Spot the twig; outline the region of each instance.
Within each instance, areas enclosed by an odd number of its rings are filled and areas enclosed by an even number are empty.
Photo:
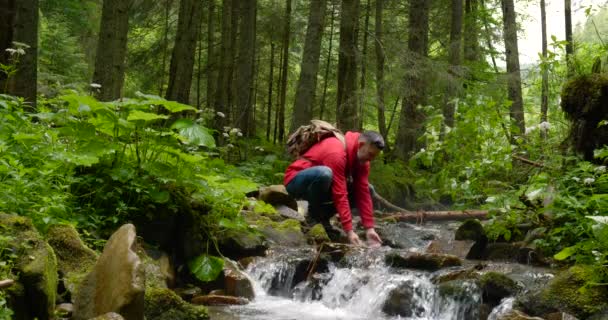
[[[12,286],[15,282],[14,280],[10,279],[0,280],[0,289],[8,288],[8,287]]]
[[[541,168],[544,168],[545,166],[544,164],[533,161],[516,155],[512,155],[513,158],[522,162],[526,164]]]

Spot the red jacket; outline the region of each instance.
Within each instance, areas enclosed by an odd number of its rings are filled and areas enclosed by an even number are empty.
[[[327,166],[332,169],[333,173],[332,194],[334,205],[339,215],[343,228],[345,232],[352,230],[352,216],[348,200],[347,183],[346,176],[352,176],[353,180],[353,189],[356,206],[359,210],[363,226],[366,228],[374,228],[374,223],[372,201],[370,196],[368,179],[370,168],[370,162],[360,164],[357,159],[358,141],[360,133],[354,132],[348,132],[345,134],[346,146],[346,152],[343,144],[335,137],[327,138],[314,145],[302,155],[304,159],[299,159],[290,164],[286,170],[284,181],[284,185],[287,185],[296,175],[300,171],[316,165],[322,165]]]

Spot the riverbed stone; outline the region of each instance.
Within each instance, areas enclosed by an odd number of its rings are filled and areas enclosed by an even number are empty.
[[[415,284],[411,281],[405,281],[399,285],[389,293],[387,300],[383,303],[382,310],[383,312],[390,316],[396,316],[405,317],[405,318],[422,316],[424,309],[415,304],[416,297]]]
[[[90,319],[91,320],[126,320],[119,314],[114,312],[110,312]]]
[[[482,289],[482,294],[484,302],[489,304],[492,307],[497,306],[503,298],[514,296],[520,289],[516,282],[504,274],[496,272],[487,272],[480,277],[479,282]]]
[[[477,219],[467,219],[459,226],[454,235],[454,240],[464,240],[483,241],[487,241],[487,237],[485,231],[481,222]]]
[[[280,205],[284,205],[298,212],[298,205],[295,199],[288,194],[284,185],[270,185],[272,186],[263,187],[259,189],[259,193],[258,198],[266,203],[270,204],[276,207]]]
[[[254,290],[251,281],[244,272],[239,269],[236,263],[228,259],[224,259],[224,267],[223,271],[224,279],[224,291],[226,295],[228,295],[245,298],[249,300],[254,300],[255,296]]]
[[[512,310],[508,312],[497,317],[496,320],[544,320],[543,318],[530,316],[521,311],[517,310]]]
[[[5,237],[9,237],[6,250],[10,250],[16,255],[13,271],[16,276],[17,283],[10,287],[7,291],[9,305],[15,313],[15,319],[34,319],[45,320],[54,318],[54,313],[58,280],[57,271],[57,260],[54,251],[38,232],[33,225],[30,219],[22,216],[0,213],[0,229]]]
[[[136,252],[136,236],[135,227],[131,224],[126,224],[119,228],[110,238],[106,244],[102,253],[93,269],[79,286],[74,304],[74,320],[86,320],[110,312],[120,313],[127,320],[144,320],[144,309],[145,271]]]
[[[423,270],[428,271],[435,271],[447,267],[459,266],[462,264],[461,260],[457,256],[444,254],[435,254],[412,252],[393,252],[386,255],[385,262],[388,266],[395,268],[406,268]]]
[[[163,320],[172,320],[176,319],[183,320],[190,320],[209,319],[207,310],[204,306],[193,305],[186,302],[172,290],[165,288],[147,288],[145,295],[145,315],[146,319]]]
[[[191,302],[194,304],[199,305],[213,306],[220,305],[244,305],[250,303],[247,299],[240,297],[231,296],[213,295],[204,295],[198,296],[193,298]]]

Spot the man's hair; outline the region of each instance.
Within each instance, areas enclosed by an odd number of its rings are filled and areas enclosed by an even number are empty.
[[[381,134],[375,131],[365,131],[360,135],[359,139],[371,144],[372,144],[379,149],[382,150],[385,148],[385,144],[384,139]]]

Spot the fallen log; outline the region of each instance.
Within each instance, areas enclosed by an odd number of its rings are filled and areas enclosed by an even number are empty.
[[[455,221],[473,218],[483,220],[488,218],[488,210],[462,210],[460,211],[424,211],[410,212],[396,213],[385,216],[379,218],[380,221],[392,220],[421,223],[426,221],[455,220]]]
[[[7,279],[3,280],[0,280],[0,289],[1,289],[9,287],[13,285],[15,281],[11,279]]]

